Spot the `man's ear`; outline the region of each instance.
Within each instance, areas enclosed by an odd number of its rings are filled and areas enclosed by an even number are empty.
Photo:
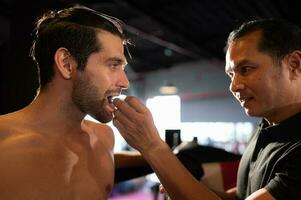
[[[62,77],[66,79],[70,79],[72,78],[72,74],[75,72],[76,68],[76,66],[74,60],[69,51],[65,48],[60,48],[56,50],[54,57],[55,64],[58,70]]]
[[[288,58],[287,56],[287,61],[290,72],[291,72],[292,78],[295,78],[297,76],[301,76],[301,51],[297,51],[297,50],[289,54]]]

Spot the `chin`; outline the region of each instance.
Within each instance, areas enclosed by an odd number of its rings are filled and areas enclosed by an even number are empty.
[[[108,123],[112,121],[113,117],[114,116],[109,116],[111,117],[103,117],[100,119],[96,119],[102,123]]]
[[[257,111],[253,109],[254,110],[246,108],[245,109],[246,116],[247,115],[250,117],[261,117],[262,115]]]
[[[98,121],[102,123],[107,123],[112,121],[113,117],[113,116],[112,114],[108,114],[103,113],[99,114],[91,114],[89,115]]]
[[[251,109],[246,107],[243,107],[246,114],[247,115],[251,117],[252,117],[254,113],[253,113]]]

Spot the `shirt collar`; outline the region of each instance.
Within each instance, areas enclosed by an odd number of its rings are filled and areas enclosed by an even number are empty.
[[[261,134],[263,134],[270,138],[274,138],[278,140],[301,140],[301,135],[300,131],[301,125],[301,112],[300,112],[283,121],[278,124],[274,125],[269,125],[267,121],[263,119],[259,125],[260,130]]]

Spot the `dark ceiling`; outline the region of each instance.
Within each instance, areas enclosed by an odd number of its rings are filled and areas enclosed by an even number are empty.
[[[129,32],[135,47],[131,48],[133,59],[129,62],[135,72],[143,72],[163,68],[167,68],[177,63],[199,59],[215,59],[224,60],[224,54],[223,49],[228,34],[233,28],[238,26],[241,22],[257,18],[264,18],[268,17],[283,18],[299,24],[301,27],[300,16],[300,11],[295,1],[290,2],[286,0],[259,0],[255,1],[239,0],[178,0],[160,0],[162,1],[146,0],[106,1],[91,1],[86,5],[88,5],[98,10],[118,17],[125,21],[127,25],[126,30]]]
[[[38,2],[34,1],[29,1],[19,2],[8,0],[2,0],[1,7],[1,14],[9,19],[9,23],[15,23],[21,22],[29,27],[20,27],[18,35],[11,33],[14,37],[29,38],[30,31],[32,27],[33,20],[43,12],[48,9],[57,9],[69,6],[77,3],[85,5],[97,10],[118,17],[127,23],[126,30],[134,45],[130,49],[133,59],[129,61],[132,68],[135,72],[144,72],[161,68],[167,68],[176,63],[205,58],[224,60],[223,48],[228,33],[236,26],[243,21],[261,17],[273,17],[286,19],[301,25],[300,16],[300,11],[296,1],[280,0],[259,0],[255,1],[245,0],[187,0],[183,1],[169,0],[108,0],[66,1],[61,0],[43,1]],[[15,28],[15,24],[11,24],[11,27]],[[32,21],[24,21],[27,19]]]
[[[7,88],[7,84],[17,82],[27,88],[32,88],[32,85],[37,83],[28,84],[29,80],[23,78],[29,76],[36,69],[25,67],[33,64],[28,55],[29,50],[32,38],[31,33],[35,19],[48,9],[58,9],[70,6],[76,3],[81,4],[122,19],[127,25],[126,30],[134,45],[129,48],[133,58],[129,62],[132,71],[136,74],[142,74],[149,71],[170,67],[178,63],[202,59],[216,59],[222,61],[224,60],[224,54],[223,49],[228,33],[234,28],[242,22],[250,19],[272,17],[285,19],[295,23],[301,27],[301,22],[300,17],[301,13],[297,1],[283,0],[207,0],[114,0],[92,0],[80,1],[54,0],[26,1],[0,0],[0,71],[2,78],[0,83],[1,95],[16,95]]]

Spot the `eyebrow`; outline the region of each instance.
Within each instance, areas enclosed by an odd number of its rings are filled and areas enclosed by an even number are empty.
[[[237,64],[232,67],[229,68],[224,72],[228,73],[229,73],[229,72],[241,67],[241,66],[245,65],[249,63],[252,63],[250,60],[244,59],[242,60]]]
[[[128,64],[127,60],[122,58],[116,57],[112,57],[110,58],[109,58],[105,61],[108,62],[116,62],[121,64],[126,65]]]

